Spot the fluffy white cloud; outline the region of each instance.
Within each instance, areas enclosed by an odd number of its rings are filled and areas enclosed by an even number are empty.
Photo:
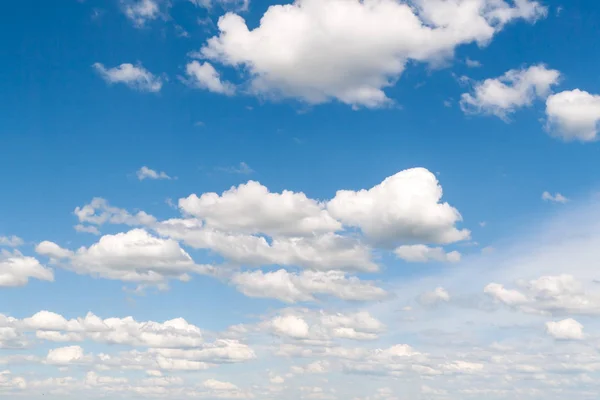
[[[279,315],[259,326],[286,341],[292,340],[294,344],[304,344],[310,346],[328,346],[336,339],[343,339],[355,341],[370,341],[378,339],[380,334],[386,330],[386,326],[367,311],[361,311],[353,313],[332,313],[324,311],[317,312],[299,309],[281,310]]]
[[[483,46],[509,22],[518,19],[533,21],[546,15],[546,9],[536,1],[520,0],[512,4],[503,0],[417,0],[407,3],[394,0],[297,0],[291,4],[270,6],[261,19],[258,27],[250,29],[239,15],[229,13],[219,19],[219,35],[209,39],[201,51],[202,56],[224,64],[249,70],[251,91],[257,94],[297,98],[312,104],[321,103],[334,99],[355,106],[376,107],[391,103],[383,89],[394,84],[400,76],[409,60],[435,62],[451,57],[455,48],[460,45],[475,42]]]
[[[550,93],[551,87],[557,84],[561,76],[559,71],[549,69],[542,65],[536,65],[526,69],[514,70],[509,71],[499,78],[487,79],[485,81],[476,83],[473,93],[466,93],[462,95],[460,104],[463,111],[472,114],[481,113],[494,115],[506,120],[510,114],[514,113],[518,108],[531,106],[534,100],[547,97]]]
[[[14,247],[18,247],[24,244],[24,241],[19,237],[13,235],[11,236],[0,236],[0,246]]]
[[[305,320],[299,317],[292,315],[287,315],[274,318],[271,322],[273,330],[276,334],[285,336],[290,337],[296,339],[305,339],[309,337],[309,326]]]
[[[153,284],[165,283],[170,277],[185,281],[189,280],[188,273],[205,273],[209,271],[209,267],[195,264],[191,257],[183,250],[175,240],[158,238],[151,235],[143,229],[135,229],[128,232],[114,235],[105,235],[96,243],[87,248],[83,247],[74,252],[62,248],[51,242],[42,242],[36,248],[37,253],[62,261],[58,265],[81,274],[85,274],[110,279]]]
[[[368,238],[382,245],[391,246],[403,242],[452,243],[470,238],[470,232],[465,229],[458,229],[455,225],[462,220],[460,213],[447,203],[440,203],[442,196],[442,189],[433,173],[422,167],[402,171],[386,179],[381,183],[368,190],[353,191],[349,190],[340,190],[332,200],[328,202],[327,208],[331,215],[349,226],[359,227]]]
[[[233,187],[220,195],[216,193],[204,193],[199,197],[194,194],[179,200],[179,206],[184,213],[203,219],[207,226],[220,230],[247,233],[262,233],[270,235],[301,236],[317,233],[333,232],[342,229],[341,224],[330,216],[322,203],[309,198],[303,193],[297,193],[290,191],[284,191],[280,193],[271,193],[268,188],[255,181]]]
[[[565,141],[578,141],[585,142],[596,141],[600,125],[600,95],[594,95],[582,90],[576,89],[571,91],[565,91],[549,96],[546,102],[547,128],[551,134]]]
[[[552,321],[546,323],[546,329],[548,334],[557,339],[568,340],[580,340],[584,338],[583,325],[577,321],[571,318],[556,322]]]
[[[163,82],[161,78],[154,75],[143,67],[142,65],[135,66],[129,63],[124,63],[116,67],[107,69],[102,63],[95,63],[93,67],[107,83],[111,84],[120,83],[124,84],[132,89],[144,92],[158,92],[162,89]]]
[[[149,21],[155,20],[161,16],[161,7],[164,0],[120,0],[123,13],[138,27],[142,27]]]
[[[502,284],[492,283],[485,287],[484,292],[500,303],[527,313],[532,313],[558,315],[571,314],[594,315],[600,314],[600,295],[586,289],[583,284],[570,275],[565,274],[556,276],[544,276],[538,279],[527,282],[518,282],[519,290],[513,289],[506,289]]]
[[[4,287],[25,286],[29,281],[29,279],[36,279],[50,282],[54,280],[54,275],[52,270],[43,266],[38,260],[32,257],[25,256],[20,252],[16,250],[11,252],[6,250],[0,250],[0,287]]]
[[[232,284],[241,292],[250,297],[273,298],[289,303],[308,301],[315,301],[315,296],[324,295],[336,297],[344,300],[361,301],[384,299],[388,293],[371,282],[360,281],[357,277],[349,277],[341,271],[304,271],[298,274],[289,272],[285,270],[265,273],[261,271],[244,272],[235,274],[231,279]]]
[[[442,247],[429,247],[425,245],[406,245],[396,248],[394,251],[397,257],[409,262],[418,262],[422,263],[432,261],[456,263],[460,261],[461,257],[460,253],[456,251],[446,253]]]
[[[136,173],[137,176],[140,181],[142,180],[149,179],[156,180],[165,179],[169,180],[172,179],[169,175],[164,172],[159,172],[149,168],[146,166],[142,166]]]
[[[65,365],[77,363],[89,362],[91,356],[85,355],[83,349],[79,346],[70,346],[49,350],[46,360],[49,364],[60,365]]]
[[[372,272],[377,271],[379,267],[371,260],[371,249],[355,238],[330,233],[308,237],[275,237],[269,242],[265,237],[242,234],[228,233],[221,231],[201,228],[202,224],[199,220],[186,220],[177,219],[164,221],[154,228],[161,235],[184,241],[188,245],[195,248],[208,249],[215,251],[231,262],[244,265],[256,266],[267,265],[295,266],[322,271],[335,270],[368,271]]]
[[[210,91],[216,93],[227,95],[233,95],[235,92],[235,87],[232,83],[222,80],[218,71],[208,62],[200,63],[197,61],[192,61],[186,65],[186,71],[187,79],[185,80],[189,85]]]
[[[550,192],[546,191],[542,193],[542,200],[555,203],[559,203],[563,204],[568,203],[569,199],[559,193],[552,195]]]

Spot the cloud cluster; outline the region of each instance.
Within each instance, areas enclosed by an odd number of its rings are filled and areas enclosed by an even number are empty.
[[[491,283],[485,287],[484,292],[500,303],[526,313],[532,313],[554,315],[600,315],[600,296],[593,291],[587,290],[584,284],[570,275],[564,274],[555,276],[543,276],[537,279],[526,282],[522,281],[518,282],[518,289],[508,289],[497,283]]]
[[[469,114],[491,114],[505,120],[519,108],[531,106],[536,99],[545,99],[550,93],[551,87],[557,84],[561,76],[560,71],[549,69],[544,65],[540,64],[524,69],[507,71],[503,76],[476,83],[472,93],[466,93],[462,95],[460,103],[462,110]]]
[[[481,46],[487,44],[507,24],[518,19],[533,22],[546,15],[547,9],[536,1],[520,0],[513,3],[503,0],[418,0],[408,3],[391,0],[297,0],[291,4],[270,6],[261,18],[260,25],[251,30],[241,16],[229,13],[220,18],[218,24],[219,34],[209,39],[199,52],[201,57],[226,65],[249,71],[249,91],[261,95],[296,98],[311,104],[323,103],[334,99],[353,106],[378,107],[392,103],[383,90],[393,85],[403,72],[408,61],[437,63],[452,56],[455,48],[463,44],[476,43]]]
[[[141,210],[135,214],[110,205],[105,199],[97,198],[73,211],[79,220],[78,230],[94,231],[108,223],[134,227],[130,231],[114,235],[105,235],[95,244],[71,252],[51,242],[42,242],[37,247],[38,253],[48,256],[59,265],[72,270],[101,277],[148,284],[163,284],[169,279],[187,280],[190,273],[211,273],[227,281],[247,296],[275,298],[290,303],[312,301],[324,296],[360,301],[383,299],[388,293],[371,282],[361,281],[356,273],[380,271],[373,255],[375,249],[389,251],[395,247],[397,256],[413,262],[440,261],[456,262],[460,260],[460,253],[409,243],[430,243],[447,244],[468,239],[470,231],[456,227],[463,220],[457,209],[441,201],[442,189],[434,174],[421,167],[398,172],[370,189],[338,191],[331,200],[319,200],[308,197],[305,193],[292,191],[272,192],[259,182],[251,181],[220,193],[191,194],[177,201],[181,217],[161,221]],[[275,270],[248,270],[235,272],[230,269],[197,265],[179,243],[193,248],[211,251],[221,256],[227,264],[256,268],[276,266]]]

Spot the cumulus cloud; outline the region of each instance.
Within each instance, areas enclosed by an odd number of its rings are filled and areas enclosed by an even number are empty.
[[[488,79],[476,83],[472,93],[466,93],[462,95],[460,103],[462,110],[469,114],[491,114],[505,120],[519,108],[531,106],[536,99],[546,98],[550,93],[552,87],[558,83],[561,75],[559,71],[550,69],[540,64],[524,69],[509,71],[499,78]]]
[[[189,280],[188,273],[205,273],[209,271],[209,267],[195,264],[191,257],[183,250],[175,240],[156,238],[143,229],[134,229],[127,232],[102,236],[98,242],[87,248],[83,246],[74,252],[63,248],[54,243],[46,241],[40,243],[35,249],[38,253],[59,261],[59,266],[69,269],[80,274],[85,274],[110,279],[152,284],[158,284],[165,283],[170,277],[185,281]]]
[[[327,209],[332,216],[338,219],[346,225],[360,228],[366,237],[381,245],[392,246],[404,242],[421,242],[446,244],[464,240],[470,238],[470,232],[465,229],[458,229],[455,225],[463,220],[458,210],[446,203],[440,203],[442,196],[442,189],[434,174],[423,168],[414,168],[397,173],[370,189],[357,191],[347,190],[338,191],[335,197],[327,203]]]
[[[231,278],[231,282],[241,292],[250,297],[273,298],[289,303],[315,301],[317,296],[323,295],[336,297],[344,300],[357,301],[364,301],[382,299],[387,296],[387,292],[371,282],[363,281],[356,277],[349,277],[341,271],[304,271],[300,273],[293,273],[282,269],[274,272],[267,272],[257,271],[237,273]]]
[[[251,30],[241,16],[231,13],[221,17],[218,24],[219,34],[208,40],[199,53],[204,58],[248,71],[250,91],[260,95],[296,98],[311,104],[323,103],[334,99],[353,106],[380,107],[391,102],[384,92],[385,88],[394,85],[410,60],[437,63],[452,56],[456,47],[468,43],[486,44],[508,23],[518,19],[533,22],[546,15],[547,9],[536,1],[520,0],[514,3],[502,0],[459,0],[450,2],[438,0],[417,0],[410,4],[393,0],[376,1],[316,0],[296,0],[291,4],[270,6],[261,19],[258,27]]]
[[[147,70],[142,65],[135,66],[129,63],[125,63],[113,68],[106,68],[102,63],[96,63],[92,66],[106,82],[110,84],[120,83],[124,84],[132,89],[144,92],[158,92],[162,89],[163,82],[161,78],[156,76]]]
[[[565,196],[558,192],[553,195],[550,192],[546,191],[542,193],[542,200],[549,202],[555,203],[559,203],[563,204],[568,203],[569,199],[565,197]]]
[[[456,251],[446,253],[442,247],[429,247],[425,245],[406,245],[396,248],[394,251],[397,257],[409,262],[416,262],[423,263],[431,261],[456,263],[460,261],[461,257],[460,253]]]
[[[143,166],[136,172],[137,178],[141,181],[146,179],[157,180],[165,179],[168,180],[172,179],[169,175],[164,172],[159,172],[149,168],[147,166]]]
[[[185,213],[204,220],[205,224],[212,228],[227,231],[233,231],[245,233],[262,233],[270,235],[303,236],[318,233],[333,232],[341,229],[342,225],[329,215],[322,203],[309,198],[302,192],[297,193],[287,190],[280,193],[271,193],[268,188],[255,181],[233,187],[219,195],[215,193],[204,193],[199,197],[195,194],[179,200],[179,207]]]
[[[600,95],[594,95],[582,90],[576,89],[571,91],[565,91],[549,96],[546,102],[546,110],[547,122],[546,127],[550,134],[559,138],[565,141],[576,141],[587,142],[596,141],[600,125]]]
[[[577,321],[571,318],[560,321],[551,321],[546,323],[546,329],[548,334],[553,337],[557,339],[564,340],[580,340],[584,338],[583,325]]]
[[[208,62],[200,63],[194,60],[186,65],[186,73],[187,77],[186,82],[191,86],[207,90],[211,92],[227,95],[233,95],[235,92],[235,87],[232,83],[222,80],[218,71]]]
[[[0,249],[0,287],[13,287],[26,285],[30,279],[34,279],[52,282],[55,278],[52,270],[42,265],[38,260],[33,257],[25,256],[17,250],[11,252],[6,250]]]

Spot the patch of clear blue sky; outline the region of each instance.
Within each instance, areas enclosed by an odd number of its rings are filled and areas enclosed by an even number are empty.
[[[187,52],[198,49],[213,32],[195,22],[207,13],[180,0],[171,11],[174,20],[192,34],[190,38],[176,37],[172,22],[156,21],[146,29],[135,29],[118,9],[116,1],[20,1],[5,2],[0,18],[0,80],[0,234],[17,234],[31,244],[48,239],[71,248],[91,244],[97,237],[74,233],[73,209],[100,195],[119,207],[143,210],[163,218],[177,214],[164,203],[167,197],[175,199],[194,193],[220,191],[254,178],[275,191],[286,189],[305,192],[310,197],[328,199],[339,189],[368,188],[400,170],[421,165],[437,173],[445,192],[444,199],[460,210],[475,239],[484,246],[512,234],[514,227],[531,223],[552,209],[540,201],[542,191],[558,191],[570,197],[586,196],[590,187],[596,187],[600,161],[597,144],[560,143],[543,132],[543,102],[516,113],[510,125],[492,117],[464,117],[456,102],[464,91],[451,74],[466,75],[477,80],[501,75],[510,69],[542,62],[564,74],[559,89],[580,89],[600,94],[600,40],[600,1],[545,1],[551,12],[534,27],[520,21],[504,29],[485,49],[472,45],[460,47],[454,60],[443,69],[430,70],[424,64],[411,64],[389,94],[403,109],[358,110],[336,103],[307,108],[293,101],[263,102],[248,96],[227,97],[186,87],[177,78],[183,71]],[[83,315],[90,309],[102,316],[134,314],[140,318],[168,318],[177,315],[193,321],[214,321],[215,329],[248,313],[274,302],[246,298],[232,289],[201,276],[186,284],[174,284],[167,304],[164,293],[145,297],[113,296],[124,284],[57,271],[55,284],[32,281],[27,287],[0,291],[0,311],[22,316],[39,311],[39,298],[49,310],[67,310],[65,316]],[[153,73],[170,77],[160,94],[139,93],[121,85],[108,86],[90,67],[97,61],[111,67],[127,62],[140,62]],[[137,182],[133,173],[144,164],[180,178],[173,181]],[[250,175],[227,174],[213,169],[236,165],[244,160],[257,172]],[[247,17],[254,27],[269,3],[255,0]],[[215,296],[222,305],[238,309],[239,315],[226,317],[213,307]],[[397,278],[411,271],[400,272],[391,265],[380,279]],[[463,62],[466,57],[480,61],[484,67],[468,69]],[[237,80],[235,72],[224,68],[225,79]],[[94,7],[104,10],[98,18],[91,18]],[[488,221],[484,230],[478,226],[479,221]],[[452,108],[443,104],[453,98]]]

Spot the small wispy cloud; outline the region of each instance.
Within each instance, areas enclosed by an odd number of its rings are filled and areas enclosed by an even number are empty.
[[[237,166],[221,167],[217,167],[216,170],[222,172],[237,174],[242,174],[246,175],[251,174],[255,171],[245,162],[239,162],[241,163]]]
[[[135,66],[135,65],[129,63],[125,63],[113,68],[106,68],[102,63],[96,63],[92,66],[107,83],[112,84],[120,83],[124,84],[132,89],[144,92],[159,92],[161,89],[164,81],[150,72],[140,65]]]
[[[151,169],[146,166],[142,166],[136,173],[137,177],[140,181],[147,179],[158,180],[169,180],[174,179],[164,172],[159,172],[155,170]]]
[[[20,237],[13,235],[11,236],[0,236],[0,246],[14,247],[18,247],[24,244],[24,242]]]
[[[100,232],[97,227],[89,225],[88,225],[79,224],[74,226],[75,231],[79,232],[80,233],[88,233],[96,235],[100,235]]]
[[[466,58],[465,63],[469,68],[478,68],[482,66],[482,63],[476,60],[473,60],[469,58]]]
[[[149,21],[157,19],[161,16],[160,0],[121,0],[121,5],[123,13],[131,20],[136,27],[141,28]]]
[[[550,192],[546,191],[542,194],[542,200],[550,202],[563,204],[568,203],[569,199],[560,193],[556,192],[553,196]]]

